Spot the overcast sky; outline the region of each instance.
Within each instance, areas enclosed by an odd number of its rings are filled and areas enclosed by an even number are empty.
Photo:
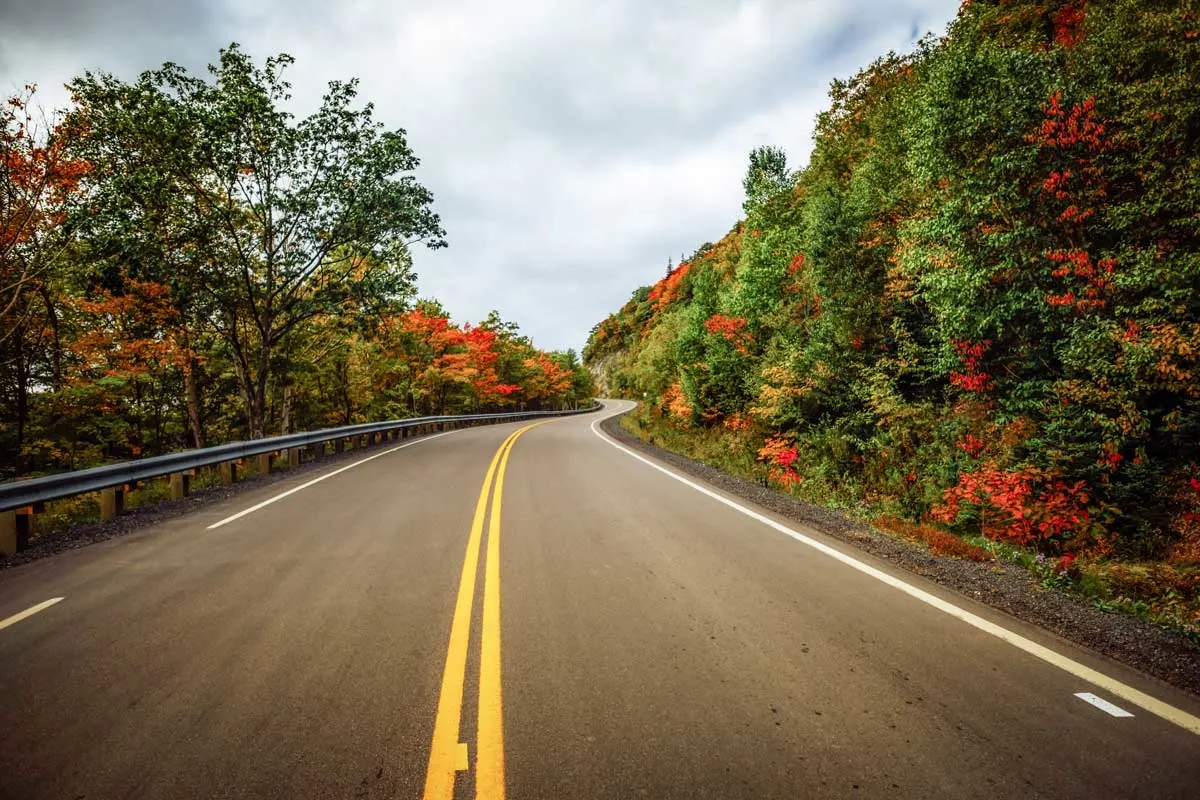
[[[417,176],[433,192],[451,247],[415,253],[421,294],[439,298],[457,320],[479,321],[494,307],[546,349],[581,348],[592,325],[620,306],[635,288],[661,278],[668,260],[722,236],[741,215],[741,181],[750,149],[763,143],[783,146],[794,166],[806,161],[816,114],[823,109],[829,80],[846,77],[890,50],[906,51],[927,31],[942,33],[960,0],[700,0],[572,2],[553,0],[415,2],[404,0],[0,0],[0,91],[34,81],[53,106],[66,102],[60,84],[86,69],[103,69],[128,78],[169,59],[199,71],[233,40],[258,59],[283,51],[297,57],[291,76],[304,111],[313,111],[327,80],[360,77],[362,99],[375,102],[378,117],[390,127],[403,127],[422,164]]]

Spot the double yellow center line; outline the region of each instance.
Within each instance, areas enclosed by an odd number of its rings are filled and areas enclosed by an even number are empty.
[[[483,530],[490,492],[491,500],[484,579],[475,773],[475,797],[479,800],[503,800],[505,792],[501,684],[500,595],[499,553],[502,492],[509,455],[515,442],[524,433],[548,420],[523,427],[510,435],[496,452],[487,471],[475,510],[459,585],[435,722],[423,800],[453,800],[456,772],[470,769],[468,745],[459,741],[463,698],[472,613]]]

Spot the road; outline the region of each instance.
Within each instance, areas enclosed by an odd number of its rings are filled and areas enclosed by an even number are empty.
[[[229,520],[295,486],[248,487],[236,497],[131,535],[0,572],[0,798],[501,798],[1106,797],[1200,797],[1200,701],[800,526],[676,477],[605,439],[593,423],[627,406],[616,401],[600,414],[457,431],[390,452]],[[1133,716],[1116,716],[1076,696],[1088,692]]]

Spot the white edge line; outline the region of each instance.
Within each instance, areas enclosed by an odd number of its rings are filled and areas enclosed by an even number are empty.
[[[446,436],[457,431],[448,431],[424,437],[370,456],[337,469],[281,493],[212,524],[208,525],[206,529],[211,530],[218,528],[252,513],[313,485],[360,465],[403,449],[422,443]]]
[[[613,447],[701,493],[838,561],[901,591],[980,630],[990,634],[1029,654],[1111,693],[1196,735],[1200,735],[1200,718],[1166,703],[992,622],[865,563],[826,544],[790,528],[673,472],[621,445],[598,430],[597,425],[606,418],[595,420],[590,426],[593,433]]]
[[[62,601],[65,597],[56,597],[44,601],[33,606],[25,610],[0,621],[0,630],[4,629]]]
[[[1098,708],[1114,717],[1123,718],[1133,718],[1133,714],[1098,696],[1093,693],[1087,692],[1079,692],[1074,694],[1074,696]]]

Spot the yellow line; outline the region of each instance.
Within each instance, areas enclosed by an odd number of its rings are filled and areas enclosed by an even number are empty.
[[[478,710],[475,783],[477,800],[505,800],[505,784],[502,709],[500,607],[500,526],[503,490],[508,460],[516,440],[515,436],[501,458],[494,489],[489,522],[484,581]],[[517,436],[533,426],[518,432]]]
[[[505,797],[500,664],[499,545],[501,495],[509,455],[516,440],[526,431],[555,420],[545,420],[522,427],[507,438],[494,455],[484,480],[475,511],[458,591],[434,729],[423,800],[453,800],[456,771],[469,769],[467,745],[459,741],[470,625],[484,520],[489,494],[495,480],[489,524],[484,593],[476,772],[476,797],[482,800],[501,800]]]
[[[475,511],[462,570],[451,630],[434,728],[423,800],[453,800],[455,776],[460,760],[459,735],[470,625],[481,539],[488,494],[497,465],[505,448],[520,433],[523,428],[510,435],[496,452],[485,476]]]

